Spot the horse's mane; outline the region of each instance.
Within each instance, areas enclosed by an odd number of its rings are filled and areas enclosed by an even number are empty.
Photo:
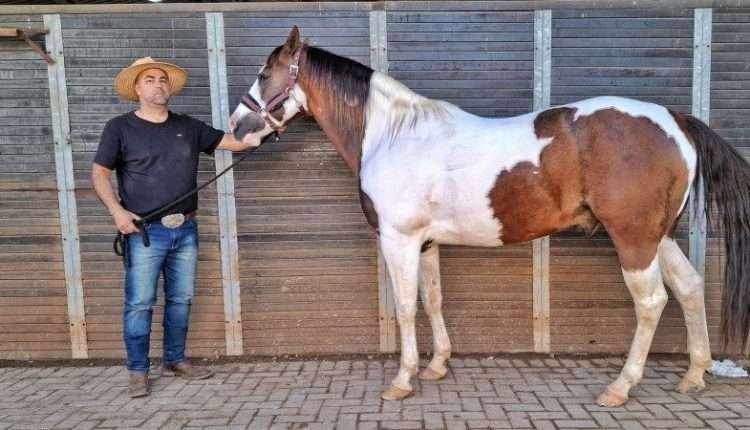
[[[401,83],[383,74],[378,73],[373,77],[374,70],[354,60],[339,56],[319,48],[308,47],[306,71],[308,79],[324,94],[328,95],[328,114],[338,123],[346,126],[341,128],[348,131],[347,142],[350,137],[358,144],[362,142],[368,114],[384,117],[385,127],[383,131],[392,143],[401,132],[415,129],[421,121],[432,118],[442,120],[449,116],[449,103],[429,99],[416,93]]]
[[[311,85],[316,88],[323,97],[327,97],[326,104],[326,114],[337,127],[345,145],[358,149],[364,137],[366,118],[366,108],[370,84],[370,79],[373,73],[372,69],[360,63],[318,48],[307,46],[306,53],[305,74]]]
[[[430,119],[443,120],[450,116],[450,104],[440,101],[427,98],[418,94],[394,79],[384,74],[376,74],[371,81],[369,105],[370,110],[385,115],[385,122],[386,126],[384,132],[388,134],[390,143],[394,142],[401,132],[415,129],[421,121]]]

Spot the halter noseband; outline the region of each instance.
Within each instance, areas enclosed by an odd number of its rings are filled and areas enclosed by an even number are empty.
[[[302,44],[295,52],[293,58],[293,64],[289,65],[288,78],[288,85],[283,91],[274,97],[266,104],[266,108],[262,108],[258,102],[250,94],[246,94],[241,97],[241,103],[254,112],[259,114],[273,130],[277,131],[283,127],[283,123],[273,118],[271,114],[280,109],[290,97],[296,102],[298,108],[301,112],[305,112],[304,106],[295,98],[291,94],[299,74],[299,63],[302,51],[308,45]]]

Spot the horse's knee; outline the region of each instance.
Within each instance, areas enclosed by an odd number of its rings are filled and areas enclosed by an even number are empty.
[[[396,312],[398,320],[400,324],[409,324],[414,323],[415,318],[417,309],[415,301],[411,300],[407,300],[400,303],[397,303]]]
[[[641,311],[639,314],[639,323],[640,323],[650,326],[657,326],[661,314],[668,300],[668,296],[664,288],[658,288],[652,295],[644,297],[636,298],[637,304]]]

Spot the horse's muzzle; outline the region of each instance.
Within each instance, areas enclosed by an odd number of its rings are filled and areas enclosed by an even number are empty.
[[[254,112],[250,112],[239,118],[232,117],[230,120],[230,128],[236,140],[242,141],[245,136],[249,134],[255,134],[263,130],[266,126],[265,120],[258,114]]]

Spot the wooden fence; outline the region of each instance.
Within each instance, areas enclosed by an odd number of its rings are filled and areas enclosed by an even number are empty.
[[[136,58],[147,55],[183,66],[190,75],[186,88],[171,101],[171,108],[224,128],[229,115],[272,48],[282,43],[293,24],[316,45],[384,71],[427,97],[443,99],[482,116],[511,116],[596,95],[620,95],[659,103],[703,118],[748,157],[750,141],[750,1],[607,1],[547,1],[517,2],[405,2],[261,3],[88,6],[0,6],[0,27],[49,29],[48,35],[34,38],[56,63],[50,65],[23,41],[0,39],[0,353],[0,359],[122,357],[123,269],[112,252],[113,222],[93,193],[88,177],[102,127],[108,119],[136,107],[118,98],[112,86],[114,76]],[[188,350],[194,356],[395,352],[398,338],[392,294],[375,236],[359,210],[357,180],[310,120],[294,125],[281,141],[264,145],[230,174],[200,194],[201,253]],[[543,352],[616,353],[627,351],[635,326],[634,311],[610,240],[604,232],[590,239],[568,231],[527,244],[494,249],[442,247],[444,313],[456,352],[538,351]],[[715,342],[721,298],[720,241],[706,236],[704,225],[685,216],[678,229],[679,243],[706,276],[709,328]],[[686,333],[679,305],[670,299],[654,342],[653,352],[684,352]],[[219,153],[201,160],[198,181],[205,181],[232,161],[232,154]],[[427,318],[421,313],[417,321],[420,351],[430,350],[432,342]],[[161,353],[161,310],[154,320],[153,355]]]

